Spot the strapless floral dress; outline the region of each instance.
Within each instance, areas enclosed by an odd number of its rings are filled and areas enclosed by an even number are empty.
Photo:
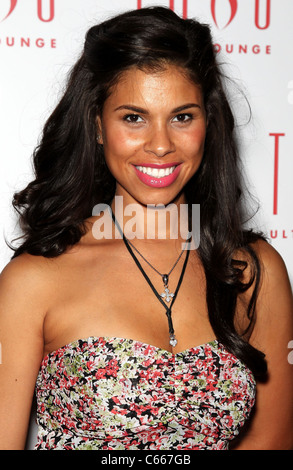
[[[213,450],[229,449],[229,441],[234,439],[249,416],[255,400],[255,380],[250,370],[217,340],[174,354],[163,349],[130,339],[110,337],[91,337],[72,342],[47,355],[42,362],[36,385],[38,436],[35,450],[198,450],[202,449]]]

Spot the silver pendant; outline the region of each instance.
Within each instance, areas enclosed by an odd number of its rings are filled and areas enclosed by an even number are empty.
[[[168,286],[169,275],[165,274],[162,277],[162,278],[164,285],[164,292],[160,295],[166,302],[170,302],[173,297],[174,297],[174,293],[170,292]],[[175,335],[170,333],[170,337],[169,344],[173,347],[177,346],[177,340],[175,336]],[[170,329],[170,324],[171,322],[172,329],[168,331],[174,331],[173,328],[171,316],[171,311],[169,308],[166,313],[167,313],[169,323],[169,327]]]
[[[174,298],[174,293],[171,293],[168,288],[167,286],[166,286],[163,293],[159,295],[167,302],[170,302],[172,298],[173,296]]]
[[[164,284],[164,292],[161,294],[160,295],[166,302],[170,302],[172,298],[173,296],[174,298],[174,294],[169,291],[168,284],[169,277],[167,274],[163,274],[165,275],[162,275],[162,279]]]
[[[176,340],[175,335],[170,335],[170,340],[169,342],[172,347],[175,347],[177,344],[177,338]]]

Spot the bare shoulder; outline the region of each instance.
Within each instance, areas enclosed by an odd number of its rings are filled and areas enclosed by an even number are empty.
[[[252,296],[255,292],[257,286],[256,321],[252,337],[260,339],[260,333],[268,329],[272,331],[276,328],[281,327],[281,319],[288,327],[293,318],[293,308],[292,291],[289,277],[285,262],[279,252],[268,242],[262,239],[260,239],[250,245],[251,250],[258,260],[259,266],[258,276],[255,276],[256,273],[254,264],[251,258],[252,253],[249,254],[249,250],[242,250],[234,254],[236,258],[247,263],[247,267],[243,272],[243,281],[246,283],[254,279],[251,287],[239,295],[238,302],[237,324],[239,325],[239,330],[242,331],[248,326],[248,321],[246,312]]]
[[[261,273],[255,313],[255,321],[252,333],[249,339],[250,344],[264,353],[268,372],[266,381],[257,383],[257,403],[256,410],[247,433],[242,440],[238,449],[273,449],[277,450],[292,449],[293,441],[292,423],[293,417],[293,380],[292,365],[288,359],[289,346],[293,338],[293,303],[292,290],[289,277],[285,263],[279,252],[267,242],[260,240],[251,246],[260,261]]]
[[[269,271],[272,269],[276,269],[285,272],[287,272],[286,268],[285,263],[280,253],[268,242],[261,239],[251,245],[261,261],[265,269]]]
[[[3,270],[0,276],[0,338],[4,360],[1,369],[1,376],[5,384],[10,382],[12,375],[26,383],[26,377],[33,377],[32,384],[37,372],[43,352],[43,328],[46,314],[51,304],[54,290],[52,273],[53,265],[46,258],[23,254],[10,261]]]
[[[52,293],[52,263],[42,257],[23,254],[10,261],[3,270],[0,276],[0,339],[2,355],[2,360],[0,374],[0,384],[1,396],[0,409],[1,419],[0,434],[1,448],[16,449],[23,449],[30,413],[32,399],[36,380],[43,354],[44,343],[43,336],[44,319],[46,314]]]
[[[255,328],[252,337],[256,343],[263,344],[263,348],[268,352],[275,349],[276,339],[279,338],[279,345],[283,344],[283,348],[287,348],[288,343],[293,337],[293,302],[292,289],[286,265],[284,260],[278,251],[268,243],[263,241],[259,241],[252,246],[259,259],[261,267],[261,274],[259,292],[257,303],[257,316]]]
[[[259,240],[249,245],[252,251],[258,260],[260,267],[260,284],[263,289],[273,284],[284,283],[288,286],[290,284],[289,277],[285,262],[279,252],[268,242],[263,239],[259,239]],[[238,250],[235,254],[235,258],[239,260],[247,263],[247,270],[244,270],[245,281],[249,280],[254,271],[251,255],[247,250]]]
[[[285,290],[288,294],[288,300],[292,296],[292,292],[290,284],[290,280],[285,262],[280,253],[269,243],[263,240],[260,240],[252,245],[252,247],[256,254],[260,262],[261,268],[261,291],[267,293],[268,289],[272,294],[272,289],[280,288]]]
[[[4,268],[0,276],[0,297],[1,307],[0,305],[1,318],[8,316],[17,318],[20,317],[23,321],[27,315],[31,320],[42,321],[50,304],[54,290],[54,274],[58,269],[57,264],[51,259],[47,259],[41,256],[35,256],[27,254],[22,254],[16,258],[12,259]]]
[[[12,276],[21,276],[27,272],[31,275],[36,276],[41,272],[45,273],[52,264],[51,259],[40,256],[35,256],[27,253],[23,253],[10,261],[4,268],[1,273],[1,279],[5,278],[6,279]]]
[[[42,256],[35,256],[25,253],[13,259],[5,266],[0,275],[0,288],[4,283],[6,288],[10,286],[16,288],[20,289],[20,291],[24,291],[29,287],[35,291],[42,286],[42,292],[45,292],[50,286],[50,279],[52,280],[52,272],[57,269],[56,264],[52,259],[49,259]]]

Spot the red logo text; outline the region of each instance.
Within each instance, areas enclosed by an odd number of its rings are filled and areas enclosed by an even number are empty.
[[[285,136],[285,133],[271,133],[268,135],[274,137],[274,185],[273,206],[273,213],[275,216],[278,212],[278,183],[279,163],[279,138]]]
[[[50,22],[54,19],[55,15],[55,0],[37,0],[36,14],[40,21],[45,22]],[[8,12],[5,17],[0,21],[2,21],[6,20],[15,10],[17,6],[18,0],[10,0],[10,6]],[[46,15],[44,12],[46,9]]]
[[[269,29],[271,18],[271,0],[255,0],[254,5],[254,23],[257,28],[261,30]],[[223,29],[230,25],[238,13],[238,0],[225,0],[229,3],[230,9],[230,15],[228,20],[226,24],[221,28]],[[218,19],[219,11],[222,11],[216,8],[219,0],[211,0],[211,14],[214,22],[217,27],[220,28]],[[182,0],[182,17],[187,19],[188,15],[188,0]],[[175,0],[169,0],[169,8],[174,11],[175,5]],[[143,0],[137,0],[137,9],[141,9],[143,6]],[[223,6],[223,0],[221,0],[221,6]],[[176,1],[179,3],[179,0]]]
[[[257,28],[262,30],[266,29],[270,26],[271,12],[271,0],[255,0],[254,13],[254,23]],[[230,16],[227,22],[222,28],[226,28],[233,21],[236,16],[238,12],[238,0],[228,0],[230,5]],[[217,17],[219,10],[216,9],[217,0],[211,0],[211,9],[212,17],[216,26],[219,28]],[[265,12],[263,11],[265,7]]]

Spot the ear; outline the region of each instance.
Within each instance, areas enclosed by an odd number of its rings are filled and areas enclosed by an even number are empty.
[[[102,124],[100,116],[97,116],[96,120],[97,130],[97,140],[98,144],[103,145],[102,127]]]

